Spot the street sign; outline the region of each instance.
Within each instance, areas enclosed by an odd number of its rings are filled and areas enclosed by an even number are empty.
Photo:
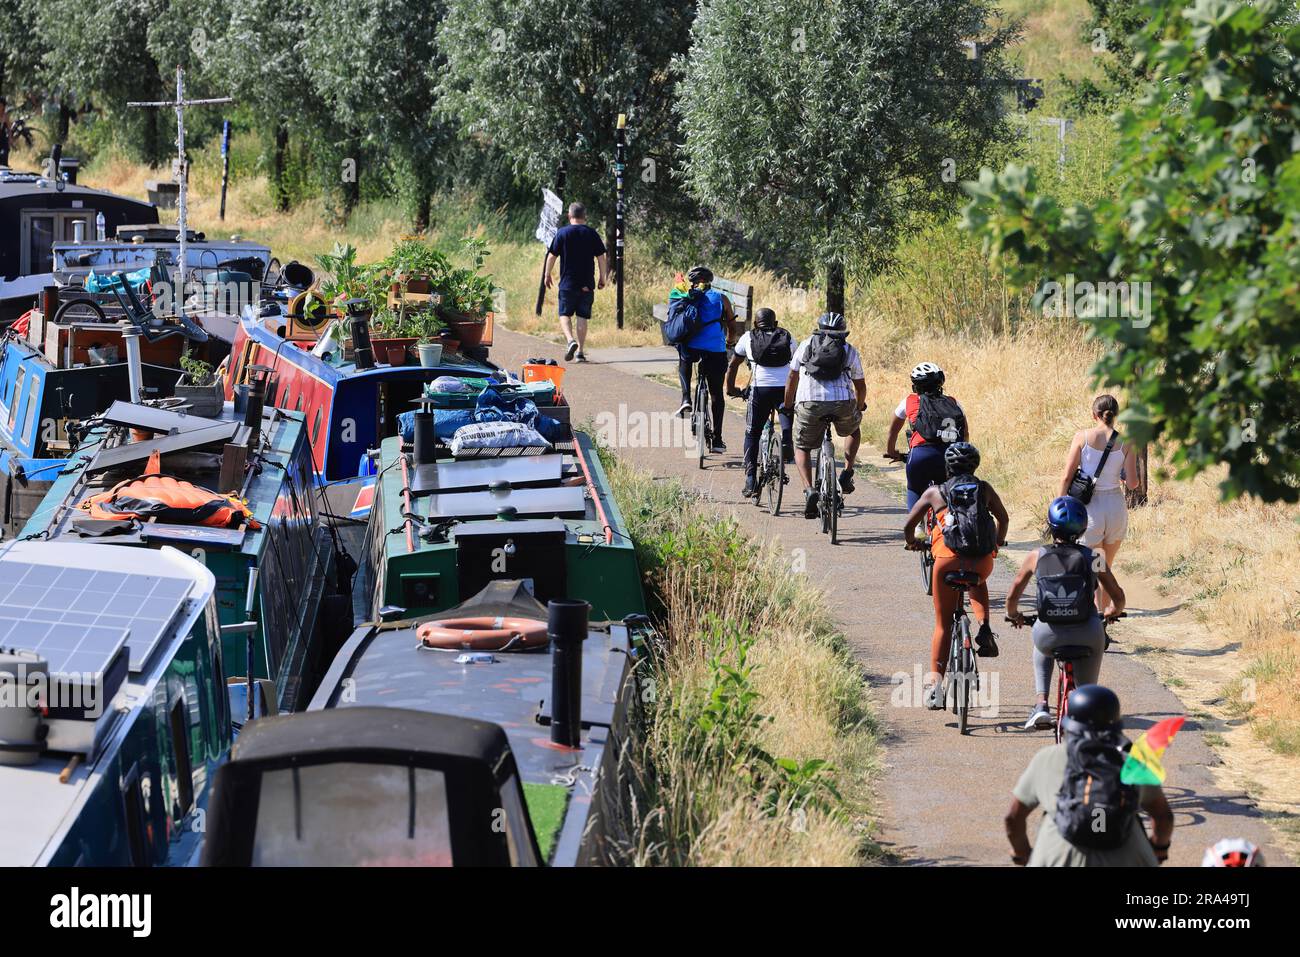
[[[563,208],[563,203],[560,197],[544,186],[541,191],[543,203],[535,236],[540,242],[549,247],[559,227]]]

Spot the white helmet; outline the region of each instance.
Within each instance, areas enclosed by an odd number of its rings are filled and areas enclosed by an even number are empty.
[[[911,371],[910,376],[913,382],[930,379],[934,377],[938,377],[942,380],[944,376],[943,370],[935,363],[926,361],[919,364]]]
[[[1242,838],[1225,838],[1206,850],[1202,862],[1202,867],[1256,867],[1265,865],[1262,851],[1249,840]]]

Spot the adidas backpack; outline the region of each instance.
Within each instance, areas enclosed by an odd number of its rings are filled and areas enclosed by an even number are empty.
[[[1088,548],[1073,544],[1056,544],[1039,549],[1036,570],[1037,594],[1037,613],[1039,620],[1051,624],[1079,624],[1090,620],[1096,613],[1094,593],[1095,581],[1091,564],[1092,552]]]

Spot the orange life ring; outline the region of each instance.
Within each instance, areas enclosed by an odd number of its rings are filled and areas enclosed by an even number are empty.
[[[502,650],[508,646],[513,650],[537,647],[548,642],[547,623],[535,619],[496,617],[468,617],[427,622],[418,627],[417,634],[423,645],[430,648],[480,650]]]

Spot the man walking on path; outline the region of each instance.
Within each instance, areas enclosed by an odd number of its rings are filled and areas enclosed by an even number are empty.
[[[548,289],[554,285],[553,264],[557,259],[560,264],[560,278],[558,290],[558,312],[560,325],[567,342],[565,360],[585,362],[584,345],[596,289],[604,289],[608,276],[608,260],[605,247],[598,233],[586,224],[586,211],[583,204],[575,202],[568,207],[569,225],[558,229],[549,247],[544,264],[545,283]],[[599,265],[599,279],[595,274]]]

